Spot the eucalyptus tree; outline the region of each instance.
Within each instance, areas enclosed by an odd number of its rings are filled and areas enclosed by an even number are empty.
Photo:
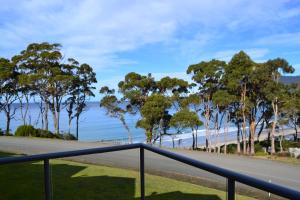
[[[222,88],[213,94],[212,99],[213,102],[216,107],[216,120],[215,120],[217,124],[215,127],[217,132],[217,151],[219,154],[221,149],[220,146],[219,131],[223,123],[224,131],[224,152],[226,155],[227,151],[227,144],[228,128],[230,121],[230,114],[234,109],[233,105],[236,100],[236,96],[231,94],[224,88]],[[220,113],[221,117],[218,117]]]
[[[226,82],[226,86],[230,92],[234,94],[239,97],[239,105],[241,113],[242,119],[242,131],[243,149],[243,153],[245,154],[247,153],[246,144],[247,146],[246,139],[247,141],[246,135],[246,131],[247,115],[249,112],[249,106],[250,102],[248,98],[247,93],[251,84],[250,80],[250,76],[255,68],[254,62],[251,59],[245,52],[241,51],[239,53],[235,54],[226,66],[225,69],[225,73],[224,78]]]
[[[175,128],[176,129],[178,134],[182,133],[183,131],[187,129],[191,129],[193,138],[192,149],[196,149],[195,136],[195,131],[204,123],[202,122],[201,122],[196,112],[190,111],[186,108],[183,109],[175,113],[172,117],[170,121],[170,126]],[[174,146],[174,139],[173,141],[173,148]]]
[[[61,45],[59,44],[50,44],[45,42],[43,43],[35,43],[29,44],[25,50],[21,51],[21,53],[13,58],[14,62],[18,65],[19,70],[21,70],[23,74],[25,73],[27,77],[26,81],[28,85],[31,85],[32,90],[39,96],[41,103],[41,109],[40,109],[43,113],[43,120],[44,124],[43,129],[48,130],[48,118],[49,106],[53,112],[53,115],[56,128],[57,130],[57,117],[55,111],[55,101],[56,101],[54,93],[55,93],[55,81],[57,77],[61,79],[64,77],[60,76],[60,69],[59,65],[62,58],[62,55],[60,51]]]
[[[148,100],[149,96],[152,103],[159,97],[150,97],[156,93],[157,93],[157,84],[156,82],[150,73],[146,76],[133,72],[129,72],[131,73],[126,74],[124,80],[120,81],[118,85],[119,91],[122,95],[121,102],[123,102],[127,113],[133,115],[139,114],[143,118],[137,122],[136,126],[145,129],[145,133],[147,138],[147,142],[152,143],[156,138],[151,135],[155,132],[154,128],[159,128],[155,126],[160,122],[149,120],[151,119],[146,119],[147,113],[147,108],[150,112],[151,108],[149,101],[146,107],[144,106]],[[165,110],[161,111],[163,114],[156,116],[161,118],[165,115]]]
[[[210,121],[212,116],[212,96],[219,88],[220,81],[224,73],[224,69],[226,65],[227,64],[223,61],[213,59],[213,60],[207,62],[203,61],[197,64],[190,65],[187,70],[187,74],[192,74],[192,79],[198,84],[199,88],[199,98],[203,98],[204,111],[206,135],[206,148],[210,153],[212,145],[211,147]]]
[[[170,97],[172,101],[173,108],[178,111],[180,108],[180,103],[179,103],[182,99],[186,97],[187,93],[189,92],[188,90],[190,86],[188,82],[182,79],[176,78],[171,78],[167,76],[162,78],[156,83],[157,87],[159,93],[163,94],[166,96]]]
[[[91,66],[85,63],[80,65],[77,69],[75,76],[73,79],[71,86],[73,88],[72,92],[74,96],[74,93],[76,98],[75,101],[75,105],[74,110],[75,108],[75,113],[74,115],[76,119],[76,137],[78,140],[79,132],[79,119],[82,113],[83,113],[87,106],[87,102],[90,98],[95,96],[93,92],[96,88],[95,88],[94,84],[97,83],[96,74]]]
[[[299,85],[293,84],[288,86],[287,87],[287,97],[283,105],[283,111],[282,113],[287,120],[287,125],[291,127],[295,130],[294,138],[294,142],[298,140],[298,128],[300,125],[300,105],[299,101],[300,97],[300,90],[298,86]]]
[[[79,62],[72,58],[69,58],[67,64],[63,64],[64,66],[65,72],[68,76],[70,83],[66,87],[66,92],[68,96],[64,103],[65,106],[68,113],[69,123],[69,131],[70,133],[71,122],[75,117],[76,123],[76,137],[78,140],[79,134],[79,120],[81,115],[87,107],[87,102],[90,98],[95,96],[93,92],[96,89],[93,84],[97,83],[96,77],[96,73],[94,72],[92,67],[85,63],[80,65]]]
[[[199,114],[202,110],[202,105],[201,107],[202,99],[198,97],[200,96],[197,94],[194,93],[190,94],[186,97],[180,100],[179,102],[181,109],[189,109],[190,111],[195,112],[198,116],[199,118]],[[196,129],[195,132],[195,148],[198,148],[198,129]]]
[[[156,92],[157,90],[156,83],[154,79],[150,73],[146,76],[133,72],[131,72],[126,75],[124,80],[119,82],[118,84],[119,92],[123,95],[122,100],[127,103],[126,107],[129,112],[129,113],[134,114],[138,113],[143,105],[144,105],[147,99],[151,94]]]
[[[122,107],[123,104],[124,106],[124,102],[123,102],[115,96],[115,90],[113,89],[109,89],[109,87],[105,86],[100,89],[100,93],[104,95],[104,96],[100,101],[100,107],[101,107],[105,108],[106,112],[107,115],[111,117],[119,119],[124,127],[128,133],[128,142],[131,143],[132,143],[132,134],[129,127],[127,123],[126,124],[125,116],[127,112],[125,108]]]
[[[139,121],[138,119],[136,126],[145,130],[146,137],[148,143],[153,143],[160,135],[156,132],[159,128],[161,121],[162,117],[163,119],[167,113],[168,109],[172,106],[170,99],[161,94],[151,94],[153,95],[149,96],[141,108],[140,112],[142,117]]]
[[[26,119],[28,118],[29,105],[30,101],[35,95],[36,94],[32,87],[30,79],[30,77],[26,75],[28,74],[22,70],[18,69],[18,66],[17,69],[19,74],[18,77],[18,92],[17,96],[19,101],[21,117],[23,122],[23,125],[30,123],[30,119]]]
[[[181,101],[186,98],[189,91],[188,90],[190,86],[188,82],[182,79],[176,78],[172,78],[168,76],[161,78],[160,80],[156,82],[157,89],[159,93],[167,97],[171,100],[172,104],[172,110],[179,111],[181,108]],[[168,125],[171,115],[167,112],[166,111],[166,115],[163,116],[160,123],[161,125],[159,129],[159,132],[160,146],[162,142],[162,135],[166,135],[166,131],[168,127],[163,125]]]
[[[15,114],[17,107],[12,105],[17,99],[18,90],[17,75],[18,75],[15,69],[15,65],[11,60],[3,58],[0,58],[0,84],[1,82],[0,89],[0,108],[4,111],[6,118],[6,127],[5,134],[8,135],[10,134],[10,124],[11,120]]]
[[[284,98],[285,98],[282,93],[284,91],[284,87],[282,83],[279,82],[281,75],[281,73],[292,73],[294,72],[294,68],[284,59],[280,58],[275,58],[277,59],[269,60],[264,64],[266,65],[266,69],[268,69],[269,75],[269,79],[267,87],[265,87],[266,93],[267,98],[270,100],[272,106],[273,112],[273,119],[271,135],[271,154],[275,154],[275,131],[278,119],[279,112],[280,108],[278,107],[283,105]]]

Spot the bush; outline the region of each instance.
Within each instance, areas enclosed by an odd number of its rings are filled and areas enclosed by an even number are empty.
[[[29,136],[33,137],[50,138],[54,138],[66,140],[76,140],[76,137],[73,135],[68,133],[54,134],[51,131],[42,129],[35,129],[33,126],[29,125],[23,125],[18,127],[15,133],[15,136]]]
[[[4,133],[2,129],[0,127],[0,136],[3,135],[4,135]]]
[[[259,143],[255,143],[255,152],[260,153],[265,153],[264,146]]]
[[[67,133],[63,134],[60,135],[62,135],[62,139],[67,140],[77,140],[75,136],[72,134]]]
[[[37,137],[48,138],[55,138],[55,136],[51,131],[40,129],[36,129],[38,133]]]
[[[289,149],[287,148],[300,148],[300,142],[294,141],[288,141],[287,140],[283,141],[283,145],[282,143],[284,149],[287,150]]]
[[[38,134],[37,130],[31,125],[22,125],[20,126],[19,126],[15,132],[15,135],[18,136],[37,136]]]
[[[231,144],[227,145],[227,153],[232,154],[238,153],[237,152],[237,145],[235,144]]]

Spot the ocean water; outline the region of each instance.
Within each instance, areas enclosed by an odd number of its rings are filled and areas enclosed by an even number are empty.
[[[104,109],[100,107],[98,102],[89,102],[87,105],[86,111],[82,113],[79,123],[79,141],[110,141],[124,143],[128,141],[128,134],[121,122],[117,119],[107,116]],[[165,146],[172,146],[174,141],[176,147],[190,147],[192,143],[192,133],[188,130],[182,134],[171,137],[172,136],[164,136],[161,143]],[[126,121],[131,131],[134,142],[145,142],[145,137],[144,130],[135,127],[136,122],[139,118],[139,116],[126,115]],[[41,116],[39,116],[39,109],[38,104],[32,103],[29,105],[28,120],[33,126],[41,128]],[[60,130],[64,132],[68,132],[68,116],[66,110],[63,108],[60,116]],[[17,127],[23,124],[20,112],[19,108],[11,122],[11,133],[15,131]],[[205,131],[203,126],[198,131],[198,142],[200,145],[205,143]],[[5,129],[6,119],[3,111],[0,115],[0,128]],[[230,127],[229,131],[228,140],[236,137],[236,127]],[[53,131],[54,130],[52,114],[49,111],[49,129]],[[75,133],[75,120],[72,121],[71,133]],[[211,131],[213,143],[217,141],[216,136],[214,136],[214,130]],[[13,107],[19,107],[19,104],[14,104]],[[220,135],[223,131],[223,127],[220,132]],[[174,132],[176,130],[169,130]],[[223,137],[219,140],[222,141]]]

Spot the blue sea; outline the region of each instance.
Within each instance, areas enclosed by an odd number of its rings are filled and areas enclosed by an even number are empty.
[[[81,115],[79,123],[79,141],[109,141],[122,143],[126,143],[128,140],[128,134],[126,130],[118,119],[107,116],[104,109],[100,107],[98,102],[89,102],[86,109]],[[169,136],[165,136],[162,141],[164,146],[171,146],[174,139],[176,147],[190,147],[192,142],[192,133],[188,130],[182,134],[173,137]],[[139,115],[132,116],[132,115],[126,116],[126,121],[131,131],[134,142],[145,142],[145,137],[144,130],[135,127],[136,122],[139,118]],[[35,103],[31,103],[29,107],[28,118],[30,124],[38,128],[42,128],[41,119],[39,115],[39,106]],[[66,110],[62,109],[60,120],[60,131],[64,132],[68,132],[68,116]],[[13,134],[17,127],[23,124],[20,112],[20,108],[16,112],[14,117],[11,122],[11,131]],[[205,131],[203,126],[198,131],[198,144],[204,144],[205,140]],[[6,119],[3,111],[0,115],[0,127],[3,131],[5,129]],[[228,139],[236,137],[236,127],[230,127],[229,132]],[[49,129],[53,131],[54,130],[52,114],[49,111]],[[72,123],[71,133],[75,133],[75,119]],[[214,135],[214,130],[211,130],[212,140],[217,139]],[[19,104],[14,104],[13,107],[19,107]],[[223,133],[223,127],[219,132]],[[175,132],[175,130],[170,130],[171,132]]]

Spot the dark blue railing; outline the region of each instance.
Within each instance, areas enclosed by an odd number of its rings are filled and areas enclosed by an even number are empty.
[[[141,186],[140,190],[141,196],[141,200],[144,200],[145,196],[145,192],[144,159],[144,149],[172,159],[186,164],[221,176],[227,178],[227,200],[235,200],[235,182],[239,182],[244,184],[285,198],[299,200],[300,198],[300,192],[277,184],[271,183],[261,180],[242,174],[238,173],[193,159],[171,152],[155,147],[144,144],[139,143],[137,144],[132,144],[116,146],[96,148],[80,150],[62,152],[50,153],[26,156],[16,157],[12,157],[0,158],[0,165],[5,164],[16,163],[20,163],[34,161],[44,161],[44,179],[45,199],[48,200],[52,199],[51,188],[51,180],[49,164],[49,160],[53,159],[85,155],[103,153],[125,150],[134,149],[140,149],[140,180]]]

